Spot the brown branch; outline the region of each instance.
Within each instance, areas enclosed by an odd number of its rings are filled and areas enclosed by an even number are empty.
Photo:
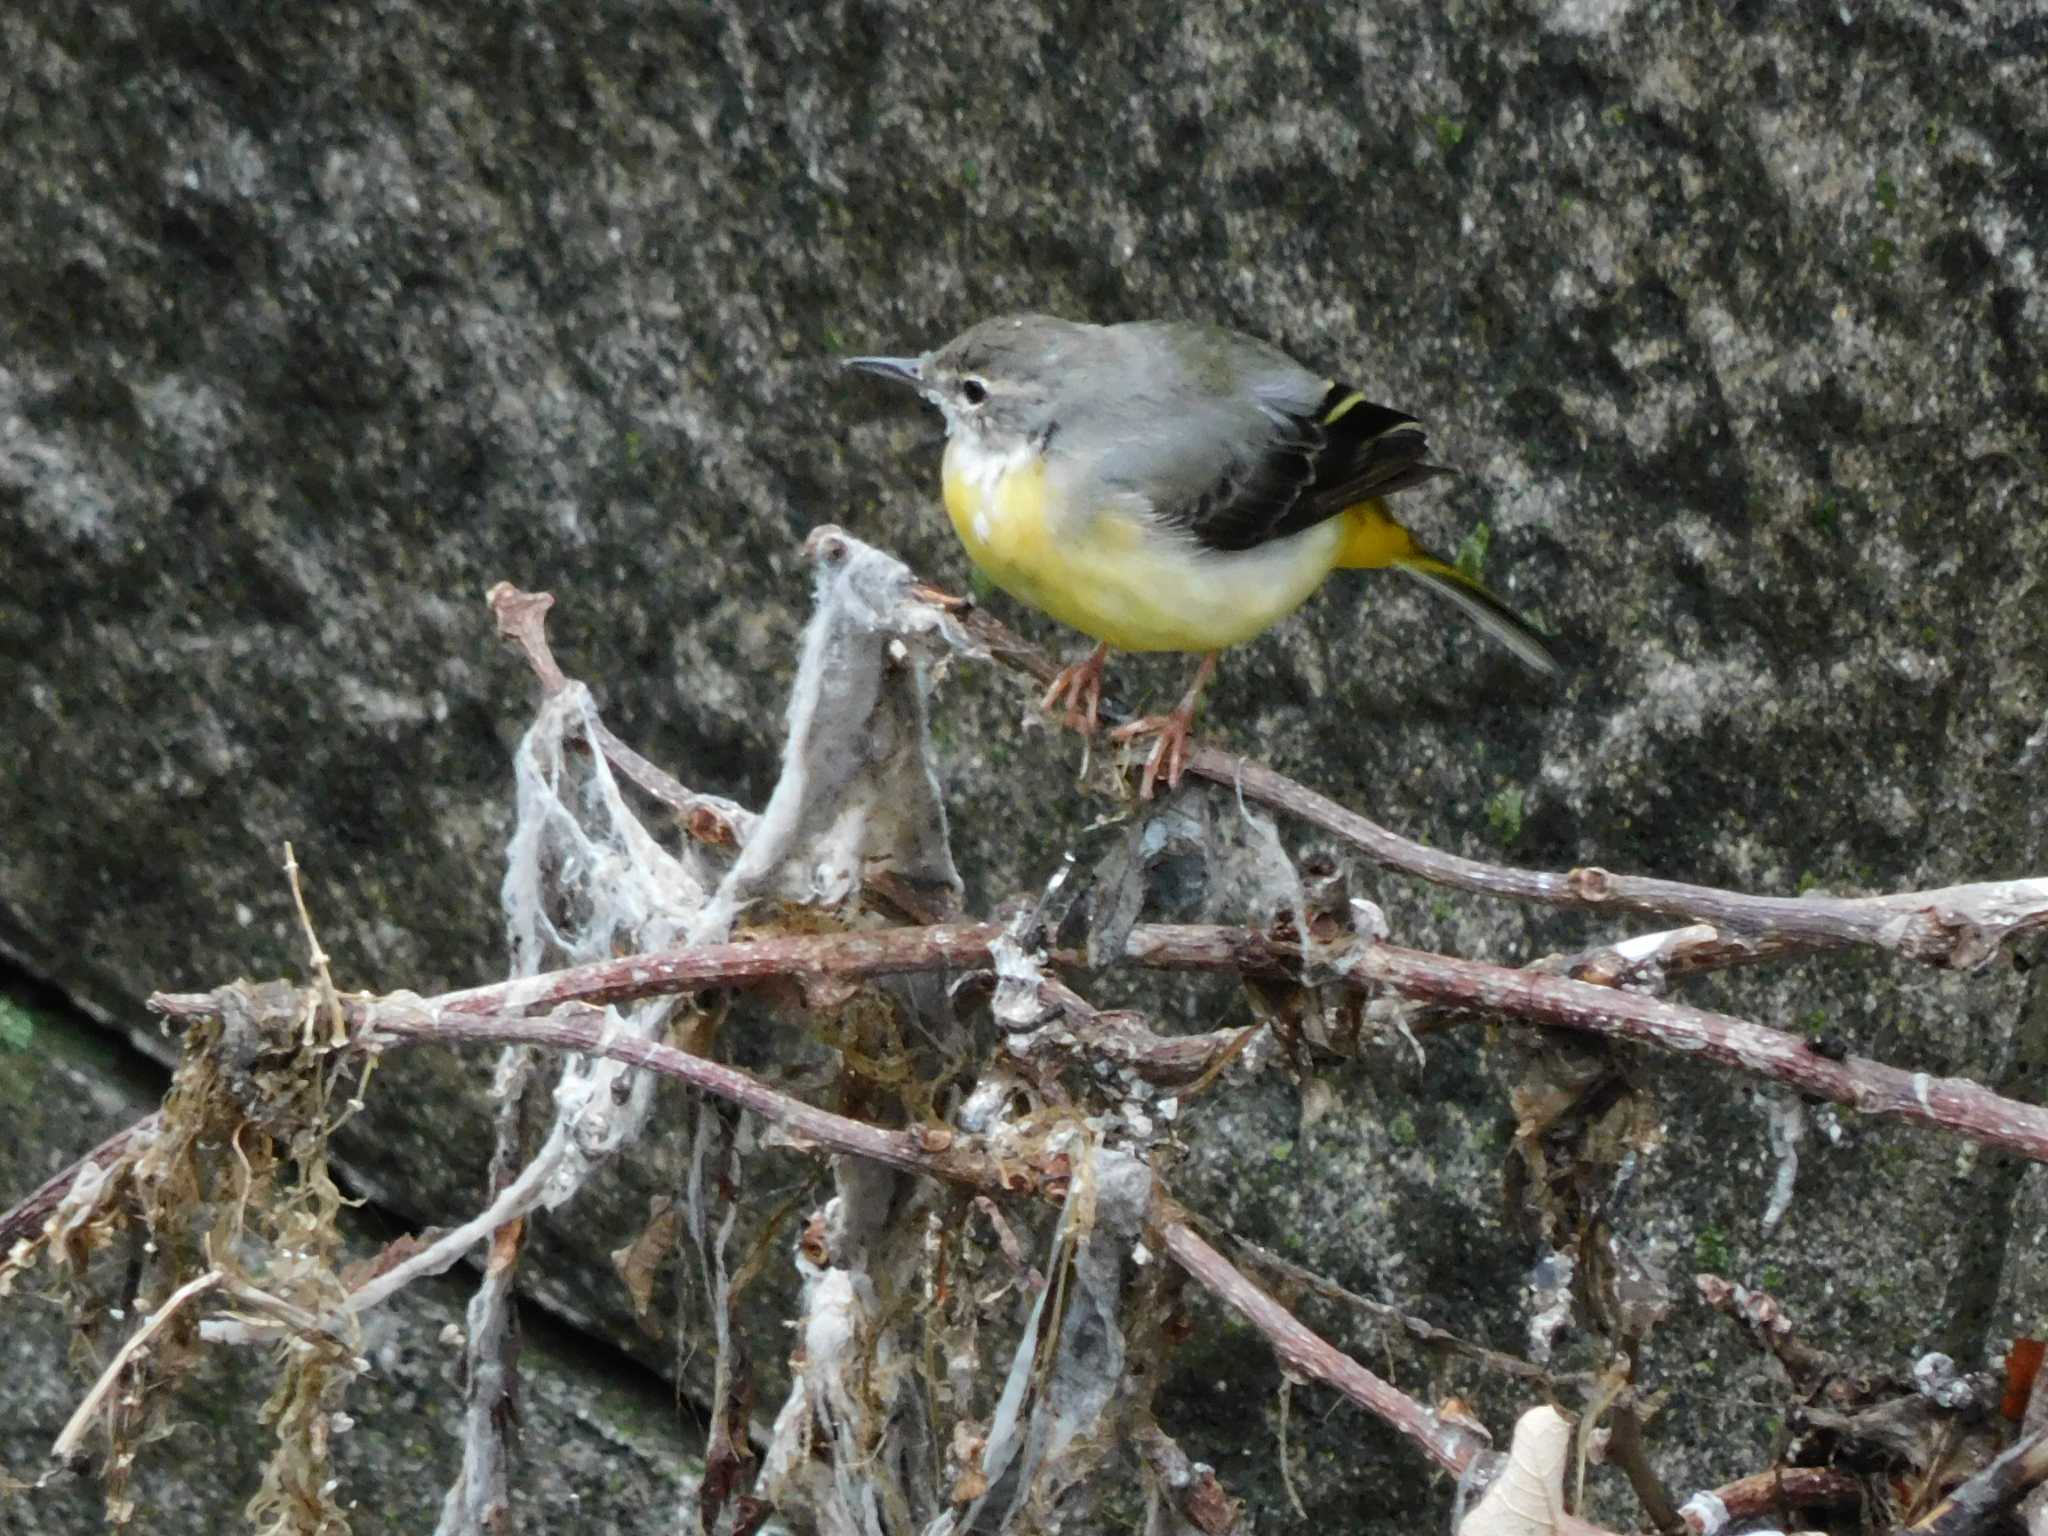
[[[1651,1462],[1640,1416],[1631,1395],[1625,1394],[1613,1407],[1609,1422],[1609,1433],[1606,1454],[1608,1462],[1622,1470],[1650,1522],[1660,1532],[1682,1532],[1685,1527],[1662,1481]]]
[[[1828,1355],[1798,1338],[1792,1321],[1775,1298],[1764,1291],[1740,1286],[1721,1276],[1705,1273],[1694,1276],[1695,1286],[1703,1303],[1742,1324],[1784,1367],[1795,1389],[1803,1394],[1813,1391],[1824,1379],[1836,1373],[1836,1365]]]
[[[1760,896],[1651,877],[1617,874],[1589,866],[1561,874],[1494,865],[1435,850],[1400,836],[1261,764],[1206,746],[1195,748],[1188,769],[1345,840],[1376,862],[1454,888],[1568,908],[1690,918],[1745,937],[1731,943],[1728,953],[1750,958],[1799,954],[1861,945],[1888,950],[1936,967],[1968,970],[1987,964],[2003,942],[2048,925],[2048,880],[1993,882],[1870,898]],[[1691,968],[1704,969],[1711,952],[1697,948],[1690,957]]]
[[[1078,1049],[1119,1067],[1126,1067],[1155,1087],[1177,1090],[1190,1089],[1206,1083],[1256,1035],[1260,1026],[1255,1025],[1184,1036],[1160,1035],[1134,1010],[1101,1010],[1057,978],[1048,977],[1040,984],[1039,1000],[1058,1013]]]
[[[1267,1339],[1289,1374],[1330,1385],[1409,1438],[1431,1461],[1455,1477],[1489,1445],[1479,1434],[1441,1417],[1329,1344],[1248,1278],[1181,1219],[1167,1222],[1162,1233],[1167,1253],[1198,1282],[1246,1318]]]
[[[456,1011],[387,1003],[373,1006],[360,1021],[365,1045],[519,1042],[607,1057],[649,1070],[738,1105],[779,1129],[786,1145],[845,1154],[984,1191],[1016,1193],[1036,1192],[1043,1182],[1042,1172],[1018,1163],[1004,1163],[985,1151],[979,1139],[939,1128],[887,1129],[812,1106],[780,1091],[741,1070],[667,1046],[609,1031],[601,1010],[576,1008],[557,1015],[530,1017],[517,1012]]]
[[[595,1003],[793,975],[852,977],[983,966],[999,930],[992,925],[939,925],[853,934],[792,936],[618,960],[450,994],[436,1000],[354,998],[345,1003],[353,1035],[367,1045],[466,1040],[523,1041],[612,1057],[686,1082],[750,1110],[778,1127],[791,1142],[860,1157],[987,1191],[1047,1191],[1058,1171],[1002,1164],[973,1139],[942,1131],[884,1129],[804,1104],[739,1070],[649,1042],[609,1033]],[[1834,1062],[1787,1037],[1735,1019],[1582,983],[1370,944],[1327,945],[1319,955],[1320,969],[1346,984],[1385,984],[1407,996],[1643,1040],[1771,1076],[1844,1102],[1984,1134],[1990,1120],[2030,1156],[2048,1157],[2048,1123],[2021,1137],[2016,1121],[2048,1121],[2048,1114],[1963,1084],[1936,1081],[1862,1061]],[[1170,1256],[1261,1328],[1291,1370],[1330,1383],[1409,1436],[1438,1464],[1455,1471],[1473,1454],[1478,1437],[1443,1422],[1305,1328],[1183,1223],[1172,1223],[1164,1241]],[[1250,930],[1157,925],[1133,931],[1126,956],[1142,964],[1287,976],[1301,964],[1293,948]],[[220,994],[154,997],[152,1007],[181,1018],[223,1014],[227,1003]]]
[[[1736,1017],[1560,977],[1440,956],[1389,945],[1354,943],[1324,947],[1317,957],[1337,979],[1353,984],[1379,984],[1412,999],[1658,1046],[1685,1056],[1763,1076],[1866,1114],[1893,1116],[1947,1130],[2042,1161],[2048,1161],[2048,1109],[2007,1098],[1966,1079],[1930,1076],[1854,1056],[1837,1061],[1816,1053],[1801,1039]],[[1294,948],[1247,929],[1153,925],[1133,930],[1125,957],[1152,967],[1284,974],[1299,963]]]
[[[1695,1494],[1678,1512],[1687,1529],[1696,1533],[1722,1530],[1730,1521],[1740,1521],[1777,1513],[1861,1503],[1863,1496],[1862,1484],[1854,1475],[1829,1468],[1781,1467],[1752,1475],[1703,1494]]]
[[[1657,1046],[1690,1058],[1755,1074],[1870,1115],[1892,1116],[1954,1132],[2048,1163],[2048,1109],[2010,1099],[1967,1080],[1912,1072],[1855,1056],[1838,1061],[1816,1053],[1797,1037],[1728,1015],[1553,976],[1354,940],[1317,947],[1318,972],[1336,983],[1357,987],[1383,986],[1416,1000]],[[1000,928],[985,924],[945,924],[828,935],[786,935],[662,954],[632,956],[443,995],[417,1006],[441,1017],[543,1014],[568,1003],[602,1004],[788,976],[846,978],[984,968]],[[1125,959],[1151,968],[1210,970],[1289,979],[1300,971],[1297,948],[1255,930],[1217,926],[1146,925],[1127,938]],[[150,1007],[178,1019],[217,1016],[221,1005],[214,994],[156,994]],[[353,1025],[373,1003],[360,997],[346,1005]]]
[[[1160,1496],[1171,1501],[1185,1523],[1203,1536],[1237,1536],[1247,1529],[1243,1501],[1232,1498],[1207,1465],[1192,1462],[1175,1441],[1148,1417],[1130,1430],[1130,1441],[1153,1476]]]
[[[2006,942],[2048,926],[2048,878],[1993,882],[1864,898],[1758,896],[1682,882],[1582,868],[1561,874],[1490,864],[1437,850],[1400,835],[1260,763],[1200,742],[1187,758],[1187,770],[1335,836],[1384,867],[1457,889],[1567,908],[1681,917],[1707,922],[1728,933],[1718,945],[1697,945],[1673,969],[1692,970],[1855,946],[1882,948],[1937,967],[1968,970],[1988,963]],[[1048,658],[987,612],[927,587],[929,599],[953,605],[958,623],[994,660],[1045,684],[1058,670]],[[1104,717],[1121,720],[1123,712],[1110,708]]]
[[[696,793],[615,736],[601,721],[592,720],[591,745],[621,775],[678,814],[691,838],[703,843],[735,845],[744,840],[747,818],[741,808],[720,797]],[[548,592],[525,592],[509,582],[499,581],[485,594],[502,637],[520,647],[546,696],[553,697],[572,682],[554,659],[546,636],[545,620],[555,598]]]
[[[162,1115],[159,1110],[113,1134],[80,1159],[45,1180],[42,1184],[0,1216],[0,1262],[4,1260],[17,1242],[38,1235],[48,1217],[57,1209],[87,1165],[106,1168],[128,1155],[137,1141],[152,1137],[161,1129]]]

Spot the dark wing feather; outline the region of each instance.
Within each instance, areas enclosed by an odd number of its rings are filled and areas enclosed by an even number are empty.
[[[1205,547],[1219,551],[1241,551],[1306,530],[1366,499],[1388,495],[1453,471],[1425,462],[1426,436],[1414,417],[1368,402],[1347,384],[1332,385],[1313,415],[1288,416],[1258,458],[1231,464],[1212,489],[1184,507],[1161,510]]]

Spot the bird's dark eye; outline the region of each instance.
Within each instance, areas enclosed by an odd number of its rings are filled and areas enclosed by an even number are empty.
[[[988,390],[986,384],[978,378],[969,378],[964,380],[961,387],[963,397],[969,406],[979,406],[988,398]]]

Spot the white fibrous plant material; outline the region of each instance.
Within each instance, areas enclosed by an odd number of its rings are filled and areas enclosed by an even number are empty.
[[[514,755],[516,816],[501,893],[514,976],[670,946],[706,900],[706,878],[700,867],[665,850],[628,806],[608,763],[588,746],[598,719],[588,688],[572,682],[545,701]]]
[[[514,978],[530,977],[552,968],[612,958],[618,953],[669,948],[703,904],[708,880],[695,865],[664,850],[628,807],[609,766],[596,749],[571,751],[570,743],[594,739],[597,713],[587,688],[572,682],[545,700],[514,755],[516,816],[501,893]],[[598,1057],[571,1057],[556,1087],[556,1117],[543,1147],[482,1212],[352,1292],[346,1310],[365,1312],[420,1276],[443,1273],[493,1231],[541,1206],[557,1207],[572,1196],[593,1168],[638,1130],[651,1103],[652,1078]],[[632,1009],[607,1009],[606,1032],[655,1039],[664,1028],[670,1004],[661,999]],[[504,1051],[492,1078],[495,1095],[519,1093],[526,1077],[522,1046]],[[635,1081],[617,1095],[613,1085],[627,1075]]]
[[[790,1392],[775,1420],[757,1486],[782,1510],[803,1513],[815,1529],[832,1536],[881,1536],[915,1528],[930,1511],[934,1483],[924,1455],[925,1424],[919,1411],[919,1360],[904,1348],[897,1329],[886,1327],[874,1280],[861,1268],[834,1262],[821,1267],[799,1256],[802,1287],[799,1340]],[[841,1225],[833,1210],[828,1204],[828,1224]]]
[[[805,634],[787,714],[788,734],[778,783],[745,849],[691,929],[691,942],[720,942],[745,904],[764,895],[826,906],[848,899],[870,873],[885,872],[957,893],[961,884],[950,853],[944,806],[928,755],[927,695],[933,662],[967,642],[943,610],[913,596],[914,577],[903,563],[829,526],[814,531],[805,547],[816,565],[814,610]]]
[[[1240,856],[1232,867],[1238,884],[1243,888],[1251,922],[1269,928],[1283,915],[1290,919],[1306,950],[1311,942],[1304,889],[1299,871],[1281,841],[1274,820],[1251,809],[1240,792],[1236,798]]]
[[[687,931],[686,943],[720,942],[749,903],[766,899],[831,906],[855,897],[865,882],[885,873],[958,902],[960,881],[950,853],[945,811],[929,756],[927,697],[934,666],[968,642],[944,610],[916,596],[908,567],[828,526],[812,533],[805,550],[816,566],[814,604],[791,693],[781,775],[741,854]],[[834,1163],[835,1192],[797,1252],[802,1294],[791,1390],[775,1421],[757,1485],[779,1508],[830,1536],[874,1536],[918,1529],[941,1516],[945,1498],[934,1467],[919,1323],[900,1301],[922,1288],[927,1233],[918,1181],[894,1169],[843,1158]],[[1035,961],[1014,943],[1007,972],[1017,987],[1036,993]]]
[[[515,754],[516,818],[501,893],[514,976],[674,947],[706,903],[707,878],[690,852],[680,857],[663,848],[630,808],[603,754],[591,747],[598,718],[587,687],[573,682],[546,700]],[[537,1161],[548,1167],[539,1202],[552,1210],[571,1198],[591,1171],[637,1133],[651,1107],[654,1078],[616,1061],[581,1055],[570,1058],[555,1089],[556,1119]],[[606,1033],[645,1040],[660,1037],[673,1004],[667,998],[606,1011]]]
[[[989,1425],[981,1465],[989,1490],[957,1517],[959,1531],[1059,1530],[1070,1513],[1086,1523],[1089,1512],[1060,1510],[1057,1496],[1082,1483],[1106,1452],[1110,1438],[1102,1419],[1120,1385],[1126,1353],[1120,1313],[1124,1262],[1136,1243],[1152,1196],[1152,1170],[1137,1155],[1076,1143],[1073,1176],[1056,1231],[1047,1274],[1066,1277],[1040,1291]],[[1049,1365],[1042,1359],[1047,1334],[1058,1341]]]
[[[1548,1364],[1557,1335],[1571,1322],[1572,1284],[1577,1265],[1570,1254],[1548,1249],[1531,1268],[1524,1293],[1524,1305],[1527,1313],[1528,1347],[1530,1358],[1538,1364]]]
[[[1776,1164],[1771,1193],[1761,1220],[1762,1230],[1769,1234],[1778,1227],[1789,1210],[1793,1197],[1799,1165],[1799,1146],[1806,1128],[1806,1118],[1803,1107],[1797,1097],[1787,1094],[1773,1094],[1766,1097],[1768,1140]]]
[[[1010,1032],[1029,1030],[1044,1021],[1050,1011],[1040,995],[1045,979],[1042,952],[1026,948],[1014,930],[1018,925],[1014,924],[992,943],[990,951],[997,984],[990,1009],[999,1027]]]

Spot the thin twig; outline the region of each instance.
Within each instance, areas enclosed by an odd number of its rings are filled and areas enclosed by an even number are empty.
[[[1183,1220],[1167,1220],[1161,1233],[1166,1252],[1194,1279],[1248,1320],[1266,1339],[1287,1374],[1329,1385],[1405,1436],[1431,1461],[1455,1478],[1461,1476],[1472,1461],[1491,1450],[1484,1436],[1416,1401],[1326,1341],[1244,1275]],[[1568,1528],[1577,1536],[1613,1536],[1599,1527],[1567,1517]]]
[[[1383,986],[1416,1000],[1653,1045],[1687,1057],[1752,1073],[1869,1115],[1892,1116],[1958,1133],[2048,1163],[2048,1109],[2004,1097],[1969,1080],[1908,1071],[1852,1055],[1838,1061],[1813,1051],[1802,1039],[1736,1017],[1583,982],[1358,940],[1318,945],[1317,959],[1332,982],[1355,987]],[[425,1004],[407,998],[396,1004],[402,1016],[422,1009],[445,1022],[464,1015],[540,1015],[569,1003],[601,1004],[787,976],[852,978],[984,968],[1001,929],[990,924],[945,924],[826,935],[782,935],[751,942],[627,957],[444,995]],[[1221,971],[1286,979],[1299,972],[1298,950],[1255,929],[1196,925],[1145,925],[1131,931],[1124,958],[1150,968]],[[214,1017],[222,1006],[213,994],[156,994],[149,1006],[174,1018]],[[344,1005],[359,1028],[379,1004],[359,998]]]
[[[1991,882],[1870,898],[1771,897],[1585,867],[1561,874],[1494,865],[1435,850],[1400,836],[1262,764],[1202,745],[1189,757],[1189,770],[1337,836],[1381,864],[1454,888],[1568,908],[1684,917],[1739,935],[1728,951],[1752,959],[1863,945],[1888,950],[1935,967],[1969,970],[1989,963],[2004,942],[2048,925],[2048,878]],[[1695,949],[1692,968],[1703,969],[1709,951]]]
[[[137,1143],[152,1138],[162,1129],[163,1117],[159,1110],[114,1133],[87,1154],[51,1177],[0,1216],[0,1260],[4,1260],[17,1242],[37,1236],[46,1220],[60,1206],[86,1167],[109,1168],[135,1150]]]
[[[1710,1491],[1695,1494],[1679,1509],[1679,1516],[1689,1530],[1702,1536],[1722,1530],[1730,1523],[1782,1512],[1861,1504],[1864,1490],[1857,1476],[1830,1468],[1780,1467],[1757,1473]]]
[[[1862,945],[1888,950],[1933,966],[1969,970],[1987,964],[2005,943],[2048,925],[2048,877],[1984,883],[1863,898],[1762,896],[1587,867],[1560,874],[1492,864],[1437,850],[1400,835],[1262,764],[1207,743],[1195,744],[1186,770],[1325,831],[1390,869],[1470,892],[1567,908],[1683,917],[1709,923],[1725,933],[1717,946],[1696,946],[1674,969],[1698,971],[1738,963]],[[1051,660],[986,611],[928,588],[933,600],[948,601],[969,637],[999,663],[1047,684],[1058,670]],[[1105,718],[1124,719],[1124,712],[1105,706]]]
[[[812,1106],[772,1087],[744,1071],[658,1043],[608,1032],[602,1013],[532,1018],[513,1013],[438,1011],[416,1004],[382,1009],[373,1016],[365,1043],[383,1046],[477,1042],[520,1042],[619,1060],[684,1083],[735,1104],[780,1129],[784,1144],[849,1155],[988,1192],[1029,1193],[1041,1183],[1039,1175],[1021,1162],[1000,1162],[982,1149],[979,1139],[935,1128],[888,1129]]]
[[[123,1370],[187,1301],[223,1282],[226,1273],[213,1268],[177,1288],[122,1345],[89,1390],[51,1447],[50,1459],[61,1466],[74,1457],[99,1410],[115,1387]]]
[[[1614,1405],[1609,1422],[1607,1461],[1623,1471],[1652,1525],[1661,1532],[1681,1532],[1686,1528],[1650,1460],[1640,1418],[1631,1395],[1625,1393]]]
[[[1130,1429],[1130,1440],[1145,1465],[1151,1470],[1160,1496],[1170,1500],[1186,1523],[1203,1536],[1236,1536],[1245,1529],[1243,1502],[1231,1497],[1208,1465],[1191,1461],[1172,1438],[1148,1417]]]
[[[1388,1303],[1366,1297],[1238,1235],[1232,1235],[1231,1242],[1258,1269],[1269,1271],[1305,1288],[1326,1299],[1353,1308],[1394,1329],[1415,1344],[1459,1356],[1506,1375],[1529,1381],[1548,1395],[1554,1394],[1555,1380],[1546,1369],[1527,1360],[1476,1344]]]
[[[1162,1231],[1166,1252],[1203,1286],[1250,1321],[1267,1340],[1288,1372],[1335,1388],[1409,1438],[1431,1461],[1455,1477],[1488,1446],[1483,1437],[1449,1420],[1443,1419],[1322,1339],[1244,1275],[1184,1221],[1170,1221]]]
[[[1763,1290],[1744,1287],[1718,1275],[1704,1273],[1694,1276],[1695,1286],[1703,1303],[1744,1325],[1785,1369],[1796,1391],[1805,1396],[1838,1370],[1833,1359],[1798,1337],[1792,1321],[1775,1298]]]
[[[684,828],[694,840],[705,843],[736,845],[743,841],[751,821],[750,813],[724,798],[695,792],[615,736],[601,721],[593,721],[591,746],[621,775],[682,818]],[[561,692],[571,682],[554,658],[546,636],[545,620],[555,598],[548,592],[526,592],[503,580],[491,588],[485,598],[496,619],[500,635],[520,647],[547,697]]]
[[[1039,1000],[1056,1010],[1072,1036],[1072,1045],[1115,1066],[1127,1068],[1155,1087],[1189,1090],[1211,1079],[1219,1067],[1238,1055],[1262,1026],[1254,1025],[1183,1036],[1159,1035],[1135,1011],[1099,1009],[1056,977],[1047,977],[1039,986]]]
[[[1798,1037],[1727,1015],[1564,978],[1357,941],[1319,948],[1318,959],[1348,984],[1379,984],[1409,998],[1536,1024],[1556,1026],[1662,1047],[1684,1056],[1756,1074],[1866,1114],[1892,1116],[1959,1133],[2038,1161],[2048,1161],[2048,1109],[2005,1097],[1966,1079],[1932,1076],[1853,1056],[1838,1061],[1817,1053]],[[1126,959],[1163,969],[1208,969],[1266,975],[1282,974],[1298,962],[1293,948],[1255,930],[1154,924],[1132,931]]]

